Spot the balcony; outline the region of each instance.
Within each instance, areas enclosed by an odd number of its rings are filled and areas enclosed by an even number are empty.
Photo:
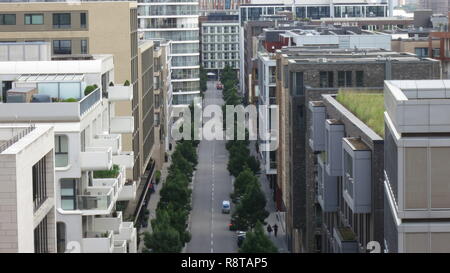
[[[114,246],[113,253],[127,253],[127,241],[123,240],[114,240]]]
[[[338,180],[336,176],[329,176],[325,170],[325,163],[323,159],[323,154],[318,155],[317,176],[317,183],[318,185],[317,200],[321,207],[323,212],[334,212],[338,211],[339,206],[338,185]]]
[[[325,129],[326,109],[323,103],[319,101],[311,101],[309,104],[309,108],[311,112],[311,118],[312,116],[311,124],[309,144],[311,148],[314,152],[325,151]]]
[[[106,148],[111,147],[113,155],[117,155],[117,154],[121,153],[122,147],[121,135],[117,134],[107,134],[103,135],[98,135],[93,139],[92,140],[92,146],[95,147],[101,147]]]
[[[113,188],[109,187],[88,187],[83,195],[77,195],[77,205],[78,209],[83,211],[83,215],[92,215],[105,214],[109,214],[111,209],[114,198],[115,193]]]
[[[101,232],[107,230],[111,230],[116,234],[120,233],[120,228],[122,224],[123,221],[122,212],[120,211],[113,216],[109,216],[103,217],[93,218],[93,231],[97,232]]]
[[[113,164],[120,165],[118,166],[123,166],[128,169],[129,169],[133,168],[134,164],[134,152],[122,152],[116,155],[113,155]]]
[[[56,121],[80,121],[82,117],[97,105],[101,100],[101,94],[100,89],[96,89],[88,95],[83,98],[79,101],[73,102],[60,102],[38,103],[3,103],[0,109],[0,121],[28,122],[47,121],[55,122]]]
[[[131,253],[136,253],[137,251],[137,231],[135,227],[134,226],[133,222],[123,222],[120,228],[119,234],[115,234],[114,237],[114,241],[118,241],[122,240],[127,241],[129,248],[128,246],[128,251]]]
[[[371,197],[371,190],[372,186],[371,181],[371,150],[365,143],[358,138],[344,138],[342,143],[343,155],[343,196],[345,201],[354,213],[370,213],[372,200]]]
[[[327,156],[326,163],[326,170],[329,176],[342,176],[342,139],[344,136],[344,125],[340,122],[336,120],[332,119],[327,119],[325,126],[325,151]]]
[[[108,231],[103,233],[99,232],[86,232],[82,242],[83,242],[83,252],[86,253],[112,253],[114,250],[114,246],[113,233],[112,231]]]
[[[334,250],[337,253],[358,253],[358,243],[356,240],[356,236],[352,230],[348,227],[340,227],[336,228],[336,226],[333,230],[333,236],[335,241]]]
[[[134,118],[131,116],[120,116],[116,117],[113,117],[110,122],[110,132],[116,134],[120,134],[133,133],[134,129]]]
[[[88,147],[85,151],[80,153],[80,166],[82,170],[106,170],[111,169],[112,165],[112,147]]]
[[[131,101],[133,98],[133,85],[126,86],[122,85],[116,85],[114,86],[110,86],[107,88],[108,92],[108,97],[109,101],[113,102],[124,101]]]
[[[118,201],[125,201],[134,200],[136,197],[136,192],[137,188],[136,183],[135,181],[130,182],[132,183],[125,184],[122,190],[119,194],[118,199]]]

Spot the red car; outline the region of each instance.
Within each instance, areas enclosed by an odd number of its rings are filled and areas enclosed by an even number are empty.
[[[223,85],[219,82],[216,84],[216,88],[219,90],[223,89]]]

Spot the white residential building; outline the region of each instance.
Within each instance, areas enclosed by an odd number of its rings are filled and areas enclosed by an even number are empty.
[[[236,21],[207,21],[202,24],[202,64],[204,69],[209,72],[215,73],[219,75],[221,70],[227,65],[239,71],[239,23]]]
[[[120,252],[136,252],[136,230],[132,222],[123,221],[121,212],[116,210],[116,201],[134,199],[136,194],[136,182],[126,178],[126,168],[133,168],[133,152],[122,151],[121,134],[130,133],[134,130],[134,117],[115,116],[115,102],[131,101],[133,97],[133,86],[110,86],[104,91],[101,86],[101,77],[105,74],[114,82],[114,67],[112,55],[99,55],[90,60],[0,62],[0,80],[11,85],[11,90],[7,91],[6,103],[0,105],[0,122],[19,124],[33,123],[53,126],[54,131],[55,155],[55,193],[57,252]],[[100,85],[90,93],[85,93],[85,86]],[[50,97],[52,102],[29,102],[37,99],[44,100]],[[19,100],[21,96],[25,102],[20,103],[8,102]]]
[[[152,0],[148,1],[139,1],[138,6],[138,25],[141,38],[146,39],[166,39],[171,41],[171,79],[173,90],[173,105],[181,105],[190,104],[194,98],[200,95],[199,60],[199,32],[198,19],[199,15],[198,6],[198,0],[171,0],[167,1],[157,0]]]
[[[41,253],[56,252],[55,188],[54,179],[54,135],[52,126],[36,126],[25,124],[24,125],[0,126],[0,253]],[[0,107],[4,106],[0,102]]]

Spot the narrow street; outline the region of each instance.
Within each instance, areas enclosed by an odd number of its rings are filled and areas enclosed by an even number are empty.
[[[230,253],[237,252],[237,243],[235,233],[228,230],[228,225],[230,221],[230,214],[222,214],[221,208],[223,200],[230,200],[229,194],[232,192],[232,181],[227,169],[228,153],[225,147],[225,141],[214,141],[201,140],[199,147],[199,161],[193,182],[192,207],[190,222],[190,229],[192,236],[192,240],[187,244],[186,252],[191,253]],[[205,93],[204,102],[204,106],[214,104],[221,106],[223,102],[221,90],[217,90],[214,81],[208,81],[208,89]]]

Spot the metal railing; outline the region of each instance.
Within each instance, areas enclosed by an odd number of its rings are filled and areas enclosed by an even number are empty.
[[[26,135],[35,129],[35,125],[30,125],[30,126],[24,129],[7,141],[1,145],[0,146],[0,153],[1,153],[18,141]]]
[[[97,89],[93,91],[82,99],[79,103],[80,111],[80,116],[82,116],[94,105],[99,101],[101,100],[101,95],[100,88],[97,88]]]

